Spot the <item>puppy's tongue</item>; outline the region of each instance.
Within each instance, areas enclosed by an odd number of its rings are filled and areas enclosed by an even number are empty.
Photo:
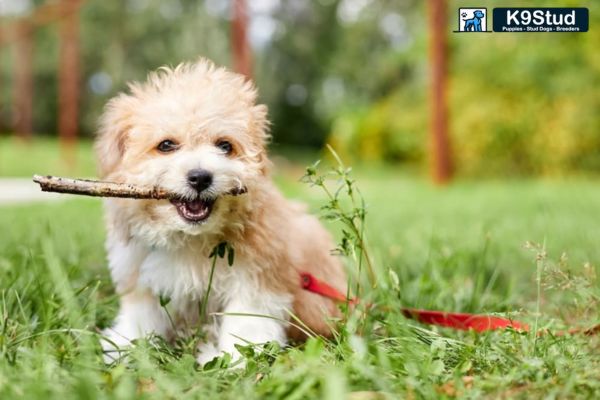
[[[177,200],[171,200],[171,202],[176,208],[180,216],[184,219],[190,222],[199,222],[205,220],[210,215],[214,201],[211,201],[198,199],[190,201]]]
[[[205,209],[206,209],[204,202],[203,202],[199,200],[195,200],[193,201],[184,203],[187,210],[194,213],[198,213]]]

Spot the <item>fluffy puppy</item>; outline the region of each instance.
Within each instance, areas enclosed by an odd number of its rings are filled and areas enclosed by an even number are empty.
[[[225,351],[239,357],[235,345],[276,341],[285,344],[288,338],[301,339],[303,334],[286,322],[292,312],[314,332],[326,335],[331,332],[327,317],[338,315],[332,301],[301,289],[300,272],[309,272],[345,293],[346,281],[341,263],[330,253],[333,246],[330,236],[316,218],[306,214],[294,203],[287,201],[274,186],[269,177],[269,164],[265,146],[268,136],[267,107],[256,104],[257,93],[251,81],[205,60],[196,63],[182,64],[173,69],[164,67],[149,75],[145,84],[130,84],[130,92],[113,98],[106,106],[96,143],[100,174],[104,180],[162,187],[180,195],[174,200],[105,199],[106,245],[111,275],[120,298],[120,309],[114,325],[104,332],[108,339],[103,345],[110,360],[135,339],[152,333],[168,338],[202,325],[209,339],[199,347],[198,361],[203,364]],[[211,267],[210,252],[219,242],[227,241],[235,250],[235,262],[231,268],[222,258],[217,261],[207,307],[209,318],[200,321],[199,306],[206,291]],[[171,299],[166,307],[161,307],[160,296]],[[235,197],[230,194],[243,188],[247,193]],[[263,315],[258,317],[239,314]]]

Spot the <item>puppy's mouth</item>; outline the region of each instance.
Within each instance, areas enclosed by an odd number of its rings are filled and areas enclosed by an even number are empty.
[[[204,199],[196,198],[198,199],[191,200],[173,199],[169,201],[176,207],[178,214],[186,221],[192,223],[199,223],[205,221],[210,216],[216,199]]]

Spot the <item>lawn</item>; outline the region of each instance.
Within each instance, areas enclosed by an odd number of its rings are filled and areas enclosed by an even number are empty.
[[[83,139],[71,147],[61,147],[55,138],[47,137],[37,137],[28,143],[11,136],[0,136],[0,177],[29,177],[38,173],[57,175],[91,176],[95,175],[95,164],[92,149],[92,142],[88,139]]]
[[[226,369],[227,359],[201,369],[195,364],[193,339],[183,339],[170,346],[157,339],[140,341],[126,364],[104,366],[98,342],[98,329],[110,323],[118,308],[105,263],[101,203],[91,198],[41,204],[0,207],[0,313],[0,398],[218,398],[355,399],[466,397],[574,397],[591,398],[600,396],[600,339],[581,335],[556,336],[552,333],[573,326],[587,327],[599,323],[600,284],[596,278],[600,256],[600,185],[594,181],[570,181],[460,182],[442,190],[391,168],[360,168],[355,175],[367,202],[368,245],[378,270],[379,286],[368,295],[376,304],[363,321],[355,316],[339,327],[339,337],[331,341],[315,338],[301,346],[284,349],[269,345],[260,355],[248,347],[245,369]],[[403,306],[454,311],[498,313],[522,320],[550,333],[539,335],[508,331],[479,334],[432,328],[404,319],[398,310]],[[316,212],[326,199],[322,193],[298,182],[303,169],[289,164],[276,179],[288,196],[305,200]],[[336,232],[336,224],[327,224]]]

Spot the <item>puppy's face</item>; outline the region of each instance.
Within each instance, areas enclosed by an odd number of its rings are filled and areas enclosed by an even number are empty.
[[[252,191],[258,180],[264,178],[266,168],[265,141],[267,137],[266,107],[256,104],[256,90],[244,78],[220,68],[215,68],[212,63],[202,61],[198,63],[182,65],[172,70],[166,68],[150,76],[144,85],[131,85],[131,94],[123,94],[110,101],[104,114],[96,147],[102,176],[105,180],[160,187],[177,194],[177,198],[170,201],[141,200],[129,200],[118,203],[129,209],[140,229],[151,229],[165,233],[177,231],[192,235],[220,229],[239,199],[232,195],[245,190]]]

